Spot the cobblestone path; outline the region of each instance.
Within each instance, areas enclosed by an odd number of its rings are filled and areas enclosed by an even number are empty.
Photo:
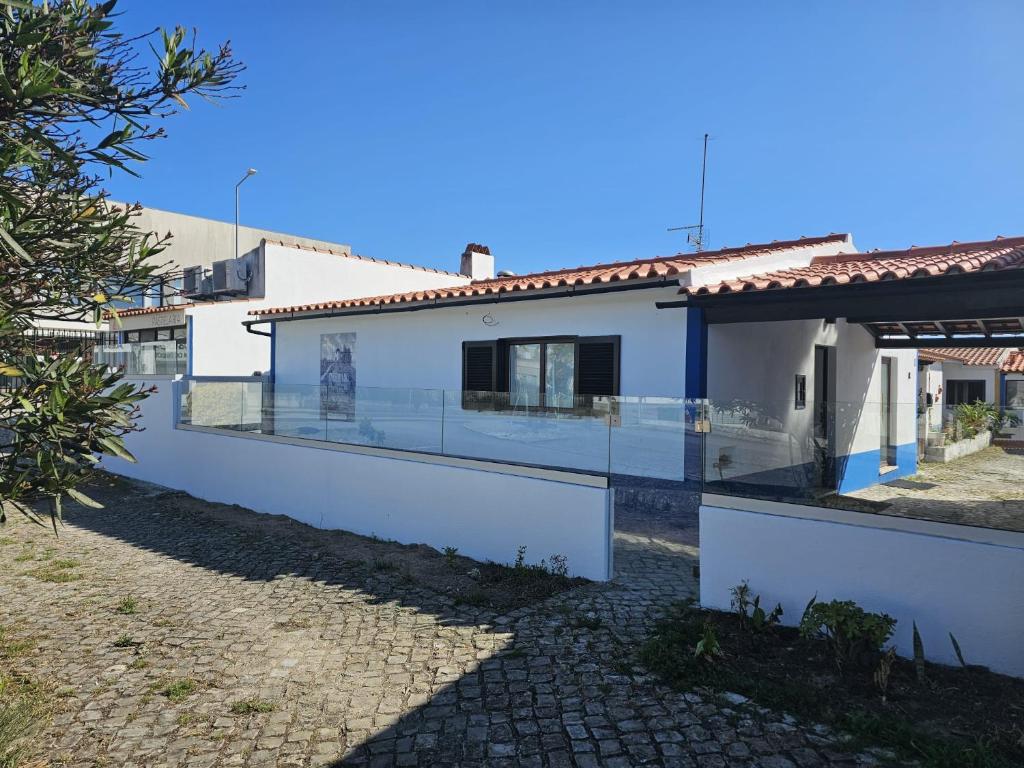
[[[1017,445],[1004,447],[998,445],[948,463],[919,462],[917,474],[909,481],[901,481],[894,485],[877,485],[849,495],[855,498],[884,502],[889,505],[880,514],[918,518],[950,523],[1024,532],[1024,446]]]
[[[60,538],[16,518],[0,532],[0,626],[20,651],[0,660],[0,667],[43,683],[58,703],[40,743],[54,766],[308,766],[312,765],[613,766],[641,765],[770,768],[871,764],[872,760],[833,753],[826,730],[697,695],[674,693],[657,684],[630,660],[651,619],[673,601],[694,593],[695,548],[634,533],[619,534],[615,551],[621,576],[611,585],[591,584],[502,617],[464,605],[392,570],[371,567],[356,544],[347,555],[317,547],[323,535],[294,522],[203,504],[145,486],[125,483],[122,497],[106,510],[75,510]]]

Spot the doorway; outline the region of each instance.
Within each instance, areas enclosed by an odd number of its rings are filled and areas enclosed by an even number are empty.
[[[831,346],[816,345],[814,352],[814,398],[813,431],[820,484],[822,488],[830,490],[837,488],[837,478],[835,456],[835,428],[836,410],[835,393],[836,371],[836,348]]]
[[[890,357],[881,357],[881,385],[880,408],[880,443],[880,465],[883,469],[895,466],[895,450],[893,444],[891,432],[895,407],[892,396],[893,382],[894,359]]]

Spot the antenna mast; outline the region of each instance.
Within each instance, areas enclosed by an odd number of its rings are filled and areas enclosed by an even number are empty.
[[[695,252],[700,252],[704,250],[705,241],[704,234],[704,204],[706,177],[707,150],[709,134],[705,132],[703,146],[702,169],[700,201],[699,222],[697,225],[690,225],[686,226],[669,228],[668,231],[687,231],[687,242],[694,246]]]

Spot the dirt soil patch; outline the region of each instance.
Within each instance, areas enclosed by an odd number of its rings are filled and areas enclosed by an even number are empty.
[[[776,626],[757,633],[741,626],[738,614],[700,610],[688,604],[680,606],[660,625],[641,651],[642,662],[679,691],[701,686],[739,701],[737,694],[761,705],[831,725],[848,734],[850,749],[878,744],[890,751],[892,759],[917,761],[927,768],[1010,768],[1024,765],[1024,681],[993,673],[982,667],[955,668],[927,663],[920,681],[913,661],[896,658],[892,666],[884,699],[876,679],[878,655],[838,671],[830,645],[820,639],[804,639],[796,628]],[[711,626],[723,654],[712,661],[694,656],[696,647]]]
[[[281,538],[307,545],[311,560],[326,558],[363,571],[369,586],[378,590],[382,587],[424,587],[453,599],[455,603],[505,613],[532,605],[552,596],[587,583],[586,579],[566,577],[563,562],[528,565],[522,561],[529,555],[525,551],[515,566],[480,562],[451,551],[441,552],[427,545],[403,545],[393,541],[359,535],[346,531],[317,529],[283,515],[257,514],[246,508],[197,499],[185,493],[135,481],[128,482],[113,475],[102,474],[92,483],[86,492],[105,506],[127,504],[126,495],[150,494],[147,504],[159,514],[161,510],[177,515],[190,514],[210,519],[245,536]]]

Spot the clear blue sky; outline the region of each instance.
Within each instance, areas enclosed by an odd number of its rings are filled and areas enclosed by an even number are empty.
[[[208,44],[228,38],[247,67],[242,97],[217,108],[201,104],[168,124],[169,139],[154,144],[141,181],[119,176],[109,186],[115,197],[228,221],[233,217],[233,185],[249,165],[260,170],[243,188],[242,223],[349,243],[362,254],[452,268],[467,241],[489,244],[501,269],[530,270],[667,254],[684,248],[683,236],[665,228],[697,221],[702,133],[712,134],[705,218],[712,247],[848,230],[862,249],[988,238],[997,234],[1024,234],[1024,64],[1024,2],[788,2],[784,3],[387,1],[242,2],[121,0],[123,28],[137,32],[158,24],[195,26]]]

